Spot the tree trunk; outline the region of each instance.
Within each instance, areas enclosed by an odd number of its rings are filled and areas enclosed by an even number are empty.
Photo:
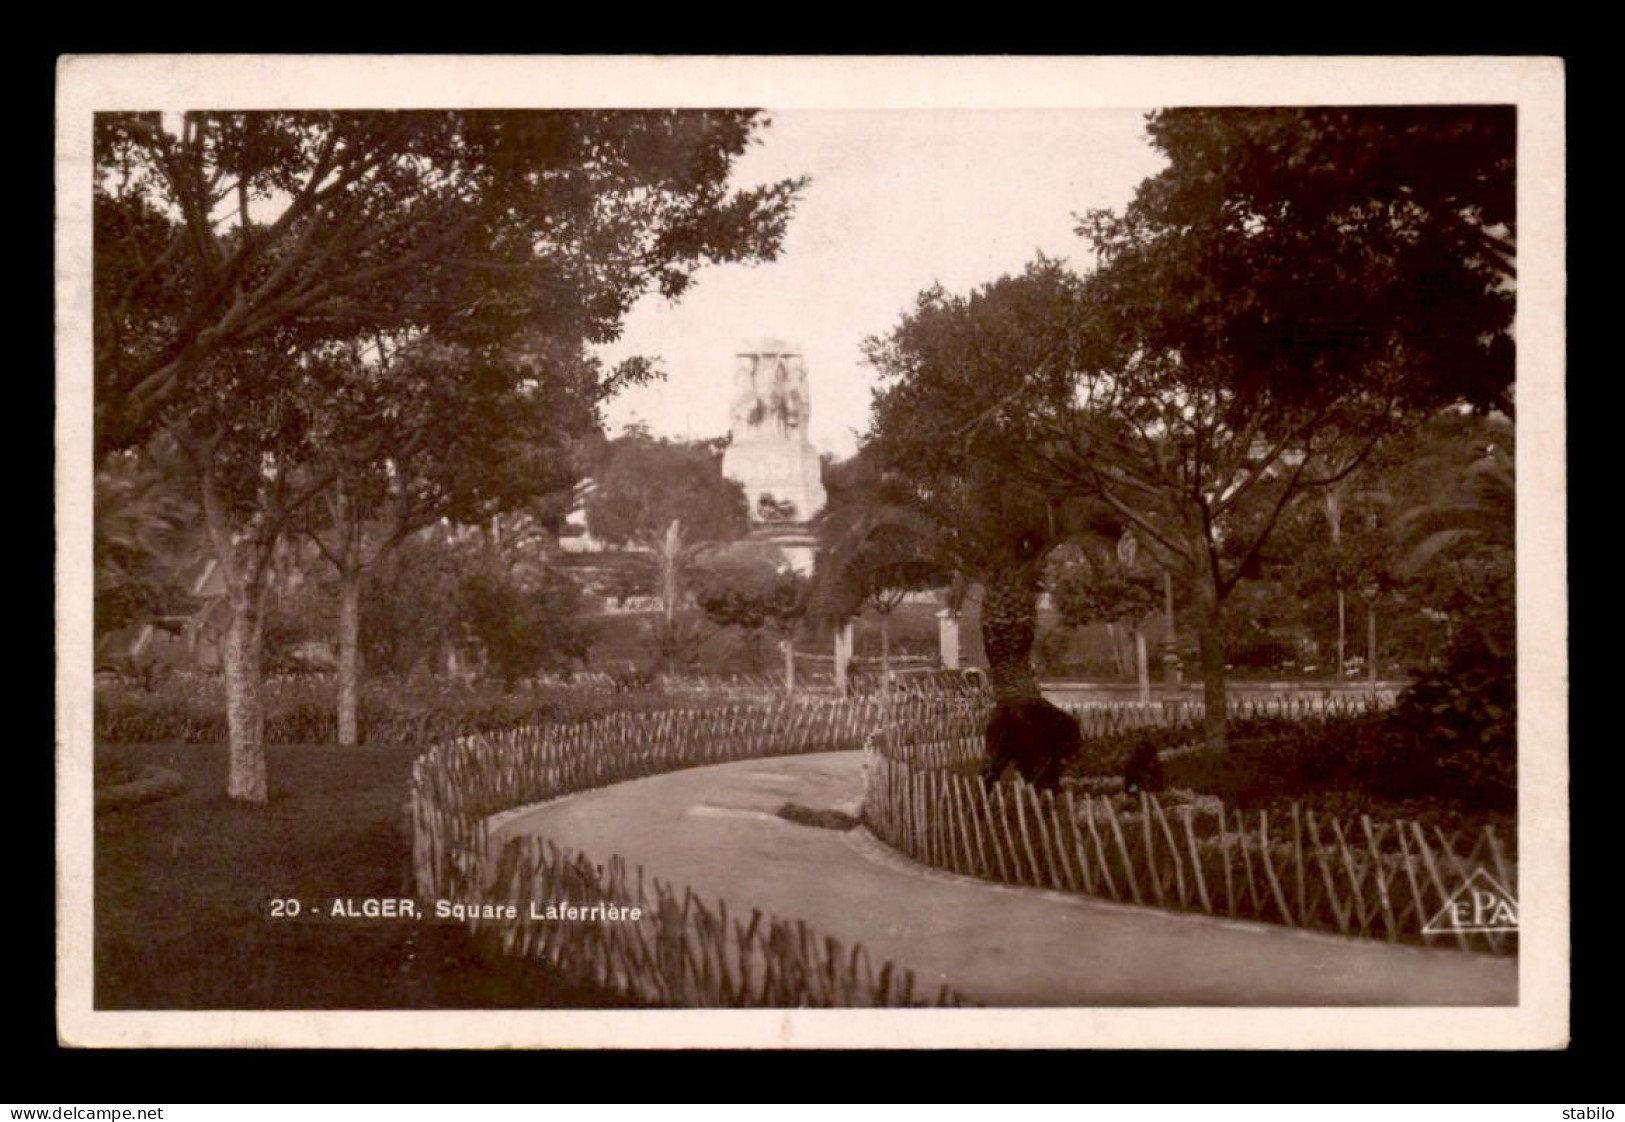
[[[1204,739],[1209,750],[1223,753],[1227,748],[1227,695],[1226,666],[1221,627],[1222,620],[1217,585],[1212,573],[1204,572],[1196,578],[1196,594],[1204,704]]]
[[[881,640],[882,680],[889,684],[891,680],[890,655],[889,648],[889,613],[881,613]]]
[[[1134,630],[1134,636],[1136,656],[1136,669],[1139,699],[1142,704],[1148,704],[1150,700],[1150,678],[1146,636],[1143,629],[1137,626]]]
[[[1005,570],[984,581],[984,593],[981,608],[981,626],[984,648],[989,664],[990,679],[996,697],[999,701],[1039,697],[1039,689],[1030,658],[1036,635],[1038,589],[1030,575],[1020,570]]]
[[[233,534],[219,495],[211,460],[205,452],[197,462],[204,519],[231,613],[220,651],[226,689],[228,748],[227,796],[234,801],[263,805],[269,800],[264,743],[264,716],[262,698],[263,617],[266,563],[274,543],[240,547]]]
[[[261,636],[259,599],[249,590],[237,588],[230,591],[231,616],[221,654],[225,678],[229,745],[227,794],[230,799],[262,805],[269,801],[264,744],[264,717],[261,696]]]
[[[834,666],[835,686],[838,695],[843,697],[847,695],[849,687],[849,666],[852,653],[853,622],[849,619],[841,621],[836,627],[834,634]]]
[[[348,569],[340,574],[340,599],[337,672],[338,680],[338,743],[344,747],[355,747],[358,743],[359,631],[359,612],[362,578],[360,569]]]

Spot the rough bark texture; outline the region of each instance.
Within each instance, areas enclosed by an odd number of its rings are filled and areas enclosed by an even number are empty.
[[[263,805],[268,801],[261,677],[264,568],[268,547],[256,556],[253,547],[240,547],[233,537],[210,462],[205,456],[200,467],[200,491],[207,529],[224,582],[231,614],[220,652],[225,681],[228,737],[227,795],[233,800]]]
[[[1038,589],[1030,573],[1023,570],[1008,570],[997,574],[984,583],[984,595],[981,610],[981,625],[985,652],[988,660],[991,683],[997,700],[1011,700],[1039,697],[1039,690],[1030,659],[1036,633]]]
[[[269,800],[264,745],[264,718],[261,697],[261,655],[260,612],[257,597],[242,588],[230,591],[232,614],[222,651],[226,689],[229,748],[227,793],[230,799],[263,805]]]
[[[358,726],[359,660],[359,609],[361,589],[361,573],[351,569],[340,575],[340,591],[337,680],[338,694],[338,741],[341,746],[354,747],[359,743]]]

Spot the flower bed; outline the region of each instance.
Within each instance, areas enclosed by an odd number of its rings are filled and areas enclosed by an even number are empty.
[[[1098,762],[1124,758],[1129,742],[1179,745],[1163,757],[1170,780],[1186,765],[1199,771],[1204,750],[1193,740],[1195,713],[1167,714],[1160,729],[1143,706],[1123,713],[1083,712],[1085,764],[1065,779],[1059,792],[1039,791],[1020,781],[988,786],[975,777],[984,758],[981,735],[963,726],[952,737],[934,739],[896,723],[876,731],[867,744],[865,823],[881,840],[924,863],[983,878],[1145,904],[1400,941],[1431,943],[1445,937],[1464,949],[1514,952],[1516,934],[1495,931],[1429,936],[1422,930],[1479,868],[1516,896],[1516,856],[1508,821],[1453,823],[1373,814],[1355,803],[1332,801],[1333,810],[1278,795],[1241,807],[1216,793],[1177,788],[1157,794],[1131,790]],[[1324,716],[1316,714],[1306,728],[1310,736]]]
[[[363,682],[359,700],[359,724],[363,742],[378,747],[421,745],[465,735],[521,728],[539,723],[577,720],[616,710],[650,710],[698,703],[695,695],[677,696],[654,690],[621,692],[606,677],[583,683],[540,683],[510,692],[492,685],[465,684],[438,679],[416,680],[373,678]],[[227,739],[224,681],[218,674],[180,673],[163,678],[148,688],[114,681],[97,684],[94,715],[96,740],[103,743],[217,743]],[[268,676],[262,692],[267,743],[331,743],[337,740],[337,700],[335,679],[320,675]]]

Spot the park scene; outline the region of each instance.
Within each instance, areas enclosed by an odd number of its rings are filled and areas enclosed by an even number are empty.
[[[1510,106],[1401,105],[992,112],[577,109],[107,112],[95,115],[93,175],[94,1001],[96,1010],[1512,1005],[1518,1003],[1518,703],[1515,546],[1516,111]]]

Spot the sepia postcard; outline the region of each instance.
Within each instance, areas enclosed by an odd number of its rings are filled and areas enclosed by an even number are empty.
[[[1561,59],[1501,57],[663,57],[82,55],[59,60],[56,112],[57,1037],[65,1047],[1557,1049],[1570,1039],[1564,72]]]

